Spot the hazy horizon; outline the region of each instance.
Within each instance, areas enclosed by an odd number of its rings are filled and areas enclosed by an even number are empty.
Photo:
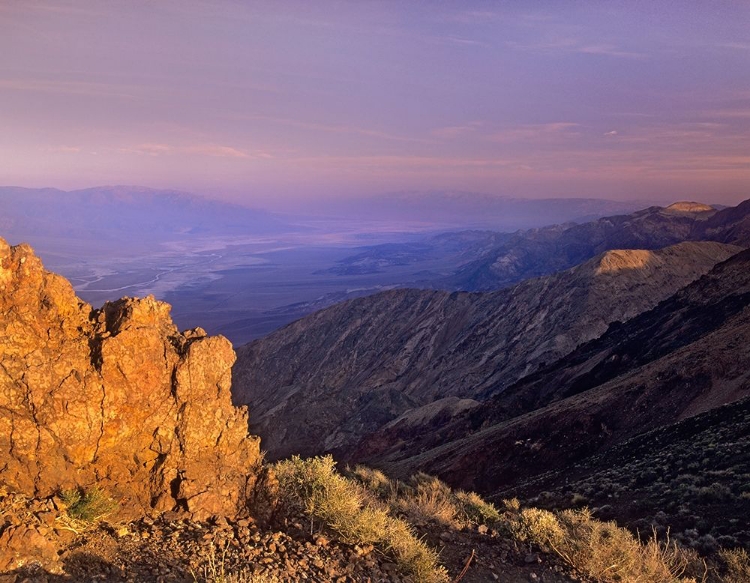
[[[730,2],[696,3],[503,2],[421,3],[381,2],[205,2],[201,0],[105,4],[89,1],[50,2],[0,3],[0,48],[8,57],[0,66],[0,184],[75,190],[101,184],[132,184],[180,190],[257,207],[285,210],[326,200],[347,200],[395,192],[459,191],[517,198],[594,198],[614,200],[696,200],[733,205],[746,197],[750,166],[750,5]]]

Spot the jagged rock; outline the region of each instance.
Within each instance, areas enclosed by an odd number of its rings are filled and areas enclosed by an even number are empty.
[[[259,438],[247,435],[247,411],[230,403],[231,367],[236,357],[230,343],[222,337],[208,338],[201,329],[180,333],[169,317],[170,306],[150,296],[144,299],[124,298],[96,310],[76,297],[71,284],[59,275],[48,273],[28,245],[11,247],[0,238],[0,485],[32,497],[49,497],[62,489],[99,487],[118,500],[123,514],[174,510],[185,511],[198,518],[241,512],[251,498],[260,463]]]

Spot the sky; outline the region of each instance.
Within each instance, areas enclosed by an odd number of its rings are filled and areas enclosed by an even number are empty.
[[[694,199],[731,204],[750,197],[750,2],[746,1],[456,1],[270,1],[190,0],[68,1],[0,0],[0,184],[73,189],[109,183],[180,189],[273,209],[313,203],[324,197],[354,198],[401,191],[456,190],[526,198],[583,196],[616,199]]]

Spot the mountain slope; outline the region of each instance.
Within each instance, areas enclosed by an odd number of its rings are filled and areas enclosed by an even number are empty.
[[[343,303],[306,317],[267,337],[238,349],[238,360],[234,368],[233,395],[236,403],[253,403],[252,429],[260,434],[271,457],[280,457],[295,452],[310,454],[325,451],[343,451],[405,412],[427,405],[433,409],[418,414],[445,415],[442,405],[463,410],[477,406],[473,399],[500,392],[520,378],[572,351],[575,347],[604,333],[611,322],[628,319],[650,308],[736,252],[740,248],[716,243],[685,243],[661,250],[609,251],[571,270],[521,283],[511,288],[485,294],[408,290],[396,290]]]
[[[375,459],[399,471],[421,469],[441,475],[464,487],[471,485],[486,493],[495,492],[544,474],[569,467],[626,439],[749,396],[750,390],[750,251],[744,251],[714,268],[711,272],[650,311],[620,325],[613,325],[605,335],[576,349],[572,354],[487,401],[482,408],[467,414],[460,414],[437,427],[412,427],[408,433],[394,425],[361,446],[358,456]]]
[[[745,479],[750,473],[750,396],[664,427],[640,434],[569,467],[547,473],[534,479],[516,484],[512,489],[501,492],[502,497],[517,496],[527,499],[530,504],[558,509],[583,504],[593,507],[598,518],[609,520],[616,517],[619,523],[646,533],[654,524],[661,534],[666,534],[667,526],[676,540],[707,554],[715,551],[717,545],[750,546],[750,532],[738,517],[750,515],[750,486]]]

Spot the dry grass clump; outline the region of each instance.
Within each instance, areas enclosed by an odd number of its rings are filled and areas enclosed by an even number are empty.
[[[226,558],[228,547],[224,546],[220,555],[216,553],[216,547],[212,544],[207,559],[200,567],[197,573],[191,570],[191,574],[195,583],[270,583],[275,580],[266,575],[255,575],[245,568],[238,571],[229,571],[226,565],[227,561]]]
[[[708,573],[706,565],[694,550],[681,547],[667,538],[660,541],[655,534],[644,542],[613,522],[605,522],[593,518],[588,508],[555,512],[534,508],[521,508],[519,500],[505,500],[500,509],[471,492],[453,491],[437,478],[419,473],[406,482],[390,479],[382,472],[360,466],[348,471],[348,478],[336,473],[331,456],[303,461],[296,457],[276,465],[284,495],[298,504],[308,515],[322,521],[346,542],[375,544],[397,557],[404,571],[412,575],[416,581],[446,581],[445,571],[437,567],[436,555],[416,538],[408,522],[392,517],[397,513],[418,524],[433,521],[449,526],[487,525],[526,545],[532,545],[557,555],[583,577],[605,583],[693,583],[706,580]],[[722,580],[726,583],[750,582],[750,559],[743,550],[721,552],[727,574]]]
[[[423,473],[418,473],[412,477],[408,485],[405,495],[401,495],[392,503],[396,508],[414,520],[421,522],[434,521],[447,525],[456,525],[459,512],[451,488],[438,479]]]
[[[543,549],[554,552],[580,573],[603,583],[658,583],[695,582],[692,578],[685,576],[689,569],[697,560],[697,555],[692,551],[684,550],[668,540],[662,543],[657,540],[655,535],[644,544],[625,529],[619,527],[613,522],[603,522],[592,518],[589,510],[567,510],[556,514],[545,510],[530,508],[521,510],[517,500],[506,501],[505,529],[519,541],[536,545]]]
[[[417,473],[407,482],[390,479],[380,471],[357,465],[353,470],[349,470],[349,475],[361,484],[364,488],[390,507],[392,511],[407,516],[411,521],[422,523],[432,521],[454,527],[469,525],[480,525],[493,526],[501,517],[500,512],[490,503],[482,499],[478,494],[471,492],[455,491],[438,479],[423,473]]]
[[[750,579],[750,557],[744,549],[732,549],[719,551],[719,555],[725,564],[726,568],[726,572],[722,580],[726,583],[747,583]]]
[[[437,554],[422,541],[416,537],[408,523],[390,515],[387,509],[359,483],[336,472],[332,456],[318,457],[303,460],[297,455],[290,459],[275,463],[275,472],[279,482],[279,492],[284,504],[322,522],[325,526],[336,534],[341,541],[351,544],[373,544],[393,555],[402,571],[412,576],[416,582],[431,583],[443,583],[447,581],[446,571],[438,563]]]
[[[367,491],[373,494],[378,498],[385,501],[396,498],[402,493],[404,486],[402,482],[387,477],[382,471],[357,464],[354,469],[348,470],[348,475],[363,485]]]
[[[517,541],[533,544],[547,551],[552,551],[561,544],[567,534],[556,516],[549,511],[533,508],[514,508],[515,505],[508,505],[511,511],[516,510],[518,514],[508,522],[506,529]]]

